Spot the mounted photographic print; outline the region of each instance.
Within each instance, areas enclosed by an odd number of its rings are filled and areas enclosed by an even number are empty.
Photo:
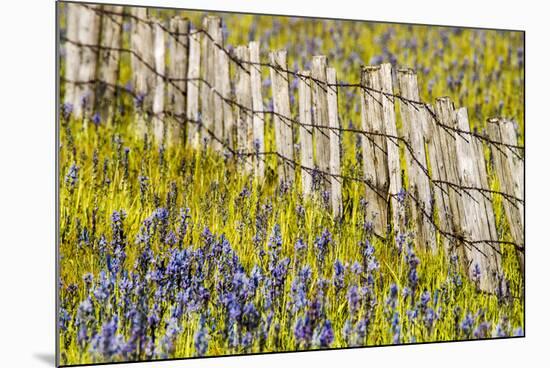
[[[69,2],[57,2],[58,69],[57,178],[58,211],[57,320],[58,364],[63,366],[424,343],[524,336],[524,31],[515,31],[373,22]]]

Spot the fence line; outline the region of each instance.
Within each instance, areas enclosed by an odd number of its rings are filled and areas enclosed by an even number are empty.
[[[382,137],[403,143],[406,150],[411,151],[410,144],[405,138],[380,132],[364,130],[355,128],[349,128],[325,126],[312,123],[302,123],[295,119],[285,116],[274,111],[256,110],[245,106],[236,101],[223,97],[224,101],[253,115],[266,114],[274,115],[288,122],[287,126],[294,124],[300,127],[308,128],[306,127],[339,132],[348,132],[377,137]],[[423,174],[435,185],[441,184],[452,187],[453,190],[478,191],[503,196],[506,200],[518,202],[522,204],[525,202],[520,198],[515,196],[501,191],[471,186],[466,186],[444,180],[432,179],[427,168],[419,163],[418,159],[413,155],[411,155],[411,160],[417,163]],[[121,85],[107,83],[99,79],[94,79],[87,81],[78,81],[72,80],[62,77],[62,81],[68,84],[104,84],[118,91],[129,94],[138,101],[142,96]],[[205,83],[207,86],[211,86],[206,81],[201,78],[183,78],[177,80],[182,81]],[[170,115],[170,110],[161,111],[161,113]],[[154,115],[154,111],[148,111],[149,115]],[[517,207],[513,202],[511,205]],[[327,138],[329,134],[325,134]],[[185,95],[188,94],[181,92]]]
[[[387,98],[394,98],[399,100],[405,104],[410,104],[414,109],[423,108],[435,119],[436,123],[450,134],[457,133],[460,138],[467,139],[463,136],[470,136],[491,145],[497,146],[496,149],[500,149],[499,146],[508,149],[518,160],[523,160],[523,156],[514,150],[519,150],[523,151],[525,147],[515,144],[511,144],[492,139],[488,136],[475,132],[467,131],[448,126],[440,122],[432,108],[429,104],[419,101],[412,100],[395,93],[390,94],[361,84],[353,83],[336,83],[332,84],[324,83],[328,87],[336,87],[341,88],[350,87],[363,89],[369,93],[374,93],[379,94]],[[84,44],[66,37],[61,37],[61,40],[79,47],[92,48],[100,50],[107,50],[130,53],[135,56],[149,69],[158,76],[163,78],[170,83],[175,82],[198,81],[207,84],[208,87],[213,88],[206,80],[199,78],[174,78],[167,75],[161,75],[154,67],[145,61],[140,59],[132,49],[108,47],[98,45]],[[321,83],[321,81],[302,73],[296,73],[290,70],[283,69],[271,63],[257,63],[245,62],[253,65],[266,66],[276,70],[280,72],[292,74],[303,79],[308,79],[316,83]],[[283,119],[295,124],[303,124],[295,119],[285,116],[279,116]],[[340,128],[341,131],[353,131],[366,134],[374,134],[376,133],[352,129]],[[277,114],[272,111],[251,110],[252,113],[258,113],[263,112]],[[387,138],[400,139],[400,137],[385,134]],[[328,127],[318,125],[318,129],[333,129]],[[375,103],[382,104],[379,100],[374,99]],[[236,104],[236,101],[228,100],[227,102]],[[195,34],[206,33],[203,31],[197,31]],[[242,65],[245,61],[240,60]],[[101,82],[99,79],[95,82]],[[506,153],[500,152],[505,155]]]
[[[472,278],[477,280],[482,290],[493,292],[498,285],[498,276],[502,272],[500,244],[512,245],[517,249],[520,265],[523,270],[523,147],[518,145],[513,125],[501,119],[488,121],[489,136],[470,130],[466,108],[456,109],[449,98],[437,98],[435,108],[420,100],[415,71],[408,69],[395,70],[400,93],[394,93],[391,65],[369,66],[362,70],[360,83],[339,82],[335,70],[329,66],[325,55],[313,56],[313,70],[292,71],[288,69],[285,50],[271,51],[268,62],[260,61],[259,43],[253,42],[230,50],[225,48],[220,17],[210,16],[203,18],[202,28],[196,30],[186,18],[172,18],[168,27],[159,20],[148,18],[146,8],[135,8],[129,13],[119,6],[67,4],[67,36],[61,39],[66,44],[65,104],[73,104],[75,116],[89,120],[92,113],[99,110],[104,121],[113,115],[117,95],[129,92],[137,106],[136,132],[142,134],[151,128],[159,144],[181,144],[185,141],[198,148],[201,141],[220,153],[227,152],[243,164],[246,171],[262,180],[265,174],[265,161],[268,156],[276,156],[279,182],[284,185],[294,182],[299,172],[304,195],[326,193],[334,216],[343,217],[342,189],[344,181],[364,182],[375,233],[383,238],[389,235],[388,228],[401,232],[405,230],[402,201],[407,201],[418,246],[437,251],[437,233],[446,252],[459,254]],[[361,91],[361,129],[341,127],[338,109],[338,89],[355,88]],[[346,176],[341,170],[343,133],[360,134],[363,152],[363,177]],[[497,237],[492,200],[493,195],[501,196],[513,241],[504,241]],[[133,89],[117,85],[120,56],[123,52],[131,54]],[[270,70],[273,109],[264,109],[261,90],[262,67]],[[489,188],[483,144],[489,145],[493,159],[492,165],[500,185],[499,190]],[[298,79],[298,118],[292,118],[289,81],[291,76]],[[274,151],[265,151],[266,120],[270,114],[273,121],[275,144]],[[122,48],[123,19],[130,19],[133,29],[130,48]],[[396,122],[396,104],[401,111],[402,133],[398,133]],[[405,166],[401,168],[400,147],[405,151]],[[295,141],[300,143],[300,155],[295,157]],[[92,25],[82,25],[82,17],[93,20]],[[481,278],[477,279],[476,267],[482,270]],[[165,54],[169,55],[170,63],[165,67]],[[402,172],[407,172],[407,182],[403,183]],[[236,87],[234,98],[231,85]]]

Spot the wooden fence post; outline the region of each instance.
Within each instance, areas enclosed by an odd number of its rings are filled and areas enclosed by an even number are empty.
[[[97,12],[101,9],[101,5],[88,4],[80,7],[78,38],[78,42],[86,46],[80,47],[80,63],[78,75],[78,81],[81,83],[77,85],[76,91],[76,100],[74,104],[74,112],[75,116],[89,118],[89,115],[94,112],[95,104],[95,90],[96,70],[98,51],[100,23],[101,17]],[[86,126],[86,118],[83,125]]]
[[[478,139],[472,139],[471,142],[474,150],[474,154],[477,160],[475,160],[479,179],[479,187],[487,190],[490,189],[488,179],[487,167],[485,162],[483,144]],[[481,209],[485,212],[485,216],[488,220],[484,227],[485,235],[486,233],[485,239],[498,240],[498,234],[496,228],[496,222],[492,199],[490,195],[485,195],[480,203]]]
[[[213,131],[215,136],[213,140],[213,146],[216,151],[221,152],[223,151],[225,142],[224,119],[224,106],[226,103],[224,99],[230,90],[229,86],[224,84],[230,79],[224,77],[220,72],[220,68],[225,69],[219,54],[225,54],[225,49],[223,49],[224,42],[221,24],[221,19],[215,19],[209,23],[209,32],[213,39],[211,46],[213,50],[212,56],[214,60],[213,91],[211,89],[213,108]],[[229,71],[229,66],[227,66],[227,71]]]
[[[437,248],[435,233],[435,229],[426,216],[431,216],[432,210],[430,183],[427,171],[428,166],[426,160],[426,156],[424,140],[424,134],[427,124],[425,111],[422,106],[416,106],[409,102],[405,102],[401,101],[400,105],[403,127],[412,153],[406,150],[406,156],[409,186],[408,190],[415,200],[411,207],[412,218],[417,230],[416,236],[417,242],[420,246],[435,252]],[[411,69],[398,69],[397,74],[398,83],[401,96],[412,101],[420,101],[416,73]]]
[[[363,66],[361,74],[361,84],[366,88],[362,90],[361,97],[361,116],[362,130],[372,132],[372,135],[364,134],[361,136],[362,142],[364,173],[365,179],[367,182],[366,194],[367,208],[367,216],[372,221],[374,233],[381,237],[386,237],[388,229],[387,223],[388,207],[387,195],[389,184],[386,143],[385,137],[382,136],[384,129],[382,121],[382,109],[381,96],[370,91],[370,89],[376,90],[380,90],[380,82],[378,70],[381,66]]]
[[[435,111],[437,119],[442,126],[438,126],[439,145],[440,145],[443,157],[443,164],[446,174],[446,181],[456,185],[460,184],[458,173],[458,160],[456,152],[456,139],[464,139],[454,131],[449,129],[456,129],[456,113],[452,102],[449,97],[436,98],[436,104]],[[450,210],[450,223],[452,226],[452,232],[455,236],[462,237],[462,227],[464,219],[464,211],[461,198],[456,188],[451,185],[442,184],[448,193]],[[457,239],[452,243],[453,247],[462,246]],[[462,248],[461,252],[465,251]]]
[[[152,106],[153,90],[155,83],[154,72],[155,62],[153,52],[153,39],[152,28],[147,17],[147,8],[133,7],[131,9],[132,22],[131,45],[132,52],[131,60],[134,92],[137,97],[137,103],[141,105],[141,111],[138,112],[136,130],[140,136],[147,132],[147,124],[143,112],[149,112]]]
[[[491,149],[493,167],[496,172],[500,186],[500,190],[523,201],[524,199],[524,181],[523,156],[521,150],[517,148],[500,146],[492,144]],[[524,204],[521,202],[503,198],[503,206],[513,240],[521,249],[517,249],[517,253],[518,259],[522,273],[524,272]],[[516,129],[513,122],[497,118],[490,118],[487,123],[488,131],[491,140],[503,143],[512,146],[517,146],[517,136]]]
[[[306,197],[312,193],[313,179],[310,171],[314,168],[313,157],[313,136],[312,117],[311,94],[311,86],[310,71],[302,71],[303,78],[300,78],[299,83],[299,116],[300,122],[299,133],[299,137],[301,160],[301,173],[303,193]]]
[[[430,163],[432,181],[447,181],[447,175],[445,169],[446,162],[442,151],[443,147],[440,144],[440,133],[447,134],[441,131],[434,117],[435,112],[433,106],[427,105],[424,110],[424,112],[427,122],[425,134],[425,138],[428,148],[428,155]],[[452,215],[450,206],[449,193],[449,188],[443,184],[434,183],[433,187],[435,208],[437,209],[439,229],[448,234],[452,232],[452,226],[451,219]],[[446,252],[450,249],[450,240],[445,234],[441,234],[440,240],[442,245]]]
[[[106,121],[112,118],[115,111],[116,103],[116,96],[117,92],[115,88],[118,81],[120,54],[119,50],[121,46],[122,17],[123,7],[119,6],[104,5],[103,8],[110,14],[102,16],[101,25],[101,34],[99,55],[98,76],[99,81],[98,88],[96,93],[98,110],[101,115],[101,120]]]
[[[199,79],[200,75],[201,56],[200,33],[196,30],[190,31],[189,42],[189,63],[187,77],[187,90],[186,113],[187,137],[188,143],[194,148],[198,148],[200,144],[200,138],[202,127],[202,123],[199,110],[199,88],[201,83]]]
[[[474,281],[479,282],[478,286],[481,290],[493,293],[498,285],[497,275],[501,273],[500,266],[501,259],[498,244],[486,243],[474,243],[466,245],[465,251],[468,268],[468,274]],[[494,213],[487,213],[485,206],[491,202],[479,191],[468,191],[468,195],[463,192],[462,199],[463,206],[462,221],[462,227],[466,241],[487,240],[495,240],[496,232],[494,217]],[[483,188],[481,176],[486,175],[484,159],[476,145],[477,141],[471,137],[468,141],[460,138],[456,138],[456,148],[459,179],[462,186],[473,188]],[[466,132],[470,131],[466,108],[461,108],[456,111],[458,129]],[[480,275],[476,275],[479,269]]]
[[[263,111],[263,101],[261,91],[261,77],[259,43],[252,40],[249,44],[250,62],[252,63],[250,69],[250,75],[252,99],[252,109],[254,110],[253,119],[253,144],[254,152],[261,153],[265,151],[264,133],[265,127],[265,115]],[[265,156],[258,154],[255,163],[255,173],[258,178],[263,179],[265,168]]]
[[[398,202],[396,195],[401,191],[402,187],[399,148],[399,141],[395,138],[386,137],[387,162],[388,166],[390,201],[392,205],[392,220],[394,229],[401,229],[402,225],[398,210]],[[380,65],[379,73],[381,94],[379,94],[382,107],[383,130],[386,135],[397,137],[397,132],[395,110],[395,103],[393,95],[393,89],[391,68],[391,64],[386,63]]]
[[[333,216],[338,217],[342,215],[342,187],[341,168],[340,123],[338,113],[338,99],[336,81],[336,70],[333,68],[327,68],[327,91],[328,113],[328,122],[330,129],[329,133],[330,151],[330,178],[331,188],[330,193]]]
[[[65,43],[66,53],[66,58],[65,75],[67,82],[65,85],[64,103],[74,107],[75,103],[79,103],[76,98],[77,85],[74,83],[78,81],[78,75],[80,63],[80,52],[79,48],[76,44],[78,40],[79,18],[81,5],[76,3],[66,3],[67,15],[67,37],[68,41]]]
[[[219,137],[223,140],[223,144],[227,146],[229,150],[233,150],[235,146],[234,144],[235,122],[233,107],[231,100],[230,70],[229,65],[229,56],[222,50],[217,48],[217,59],[216,82],[219,95],[221,106],[218,107],[217,121],[222,120],[219,124],[223,127],[223,135]],[[219,32],[221,33],[221,28],[219,28]]]
[[[184,129],[182,122],[182,117],[186,111],[186,98],[187,84],[185,80],[188,74],[188,59],[189,37],[190,23],[188,19],[176,16],[170,20],[169,54],[170,60],[168,67],[168,79],[167,84],[168,104],[169,108],[174,115],[174,119],[164,121],[170,123],[166,130],[167,138],[168,143],[176,144],[183,141]]]
[[[221,45],[220,33],[217,29],[221,27],[220,18],[215,16],[206,16],[203,20],[203,31],[201,49],[201,71],[202,75],[201,92],[201,119],[203,123],[202,138],[203,142],[212,142],[212,145],[215,150],[221,150],[221,146],[217,139],[222,139],[223,131],[223,127],[218,126],[219,122],[214,120],[218,115],[221,106],[219,98],[215,98],[216,68],[216,59],[217,53],[215,44]]]
[[[329,130],[322,127],[328,127],[328,113],[327,90],[326,78],[327,60],[326,56],[322,55],[313,56],[312,69],[311,73],[312,79],[313,124],[317,126],[313,131],[315,147],[315,166],[321,172],[318,176],[322,179],[321,190],[327,190],[330,179],[325,174],[330,172],[330,147]]]
[[[165,74],[165,40],[164,31],[159,20],[153,20],[154,42],[154,49],[155,71],[156,80],[154,93],[153,110],[154,117],[152,121],[153,133],[158,144],[162,144],[164,136],[164,118],[165,80],[164,82]]]
[[[252,106],[251,87],[249,67],[249,49],[245,46],[239,46],[235,49],[237,58],[243,62],[241,67],[236,69],[236,97],[238,106],[237,111],[237,150],[238,154],[243,156],[238,157],[239,161],[244,163],[244,167],[247,172],[253,171],[251,152],[252,154],[252,137],[253,133],[252,118]]]
[[[272,87],[274,114],[275,136],[276,149],[279,156],[278,174],[280,183],[286,182],[287,184],[294,182],[293,151],[293,132],[291,123],[287,117],[290,117],[290,108],[289,85],[287,66],[286,50],[278,50],[270,53],[270,59],[271,63],[274,67],[270,68]]]

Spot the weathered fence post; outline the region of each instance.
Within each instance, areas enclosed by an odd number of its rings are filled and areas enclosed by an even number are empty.
[[[451,184],[443,184],[448,194],[450,210],[450,223],[452,226],[452,233],[459,238],[462,236],[462,225],[464,212],[460,195],[457,191],[456,185],[460,184],[458,173],[458,160],[456,152],[456,139],[464,139],[460,135],[455,133],[457,121],[453,103],[448,97],[436,98],[436,104],[435,111],[437,119],[441,125],[437,127],[439,131],[439,144],[441,148],[443,156],[443,164],[446,174],[446,181]],[[453,247],[462,246],[456,237]]]
[[[164,133],[164,121],[165,77],[165,39],[164,35],[165,33],[159,20],[155,20],[153,24],[154,38],[154,50],[155,68],[156,80],[153,105],[153,112],[154,116],[152,121],[153,133],[158,144],[163,143]]]
[[[80,6],[78,38],[78,42],[82,45],[80,49],[78,80],[76,91],[76,100],[74,104],[74,112],[75,116],[79,117],[83,116],[87,118],[94,111],[95,105],[95,94],[96,70],[98,51],[100,23],[101,18],[98,12],[101,9],[100,5],[89,4]],[[83,125],[86,126],[86,118]]]
[[[213,38],[211,45],[213,49],[214,69],[212,97],[213,109],[213,128],[214,136],[212,141],[215,151],[222,152],[225,143],[224,118],[224,106],[226,102],[224,99],[230,86],[224,85],[226,81],[224,77],[220,72],[220,68],[225,69],[221,64],[220,54],[225,54],[223,35],[221,25],[221,19],[210,22],[208,31]],[[229,72],[229,65],[227,69]],[[221,93],[226,92],[225,95]]]
[[[286,50],[278,50],[270,53],[270,59],[272,66],[270,70],[272,85],[276,149],[279,156],[278,175],[280,183],[290,183],[294,181],[293,152],[293,132],[291,122],[287,121],[290,114],[289,82],[288,78],[287,65]]]
[[[201,56],[200,33],[196,30],[190,31],[189,42],[189,63],[187,77],[186,123],[187,127],[187,139],[192,148],[197,148],[200,144],[200,138],[202,127],[202,123],[199,110],[199,102],[200,72]]]
[[[478,139],[472,139],[471,141],[474,151],[474,157],[477,157],[476,166],[479,178],[479,187],[485,190],[490,190],[488,179],[487,167],[486,165],[483,144]],[[484,195],[483,200],[480,205],[485,213],[485,216],[488,220],[484,227],[484,230],[486,234],[485,239],[498,240],[498,234],[496,228],[496,222],[492,199],[490,195]]]
[[[466,242],[480,240],[496,240],[496,230],[494,220],[494,213],[487,213],[485,206],[490,203],[482,192],[473,190],[462,194],[463,211],[461,220]],[[472,243],[466,245],[465,251],[470,278],[477,282],[480,289],[487,292],[494,292],[498,284],[497,275],[500,275],[500,265],[501,259],[498,244],[486,243]],[[471,137],[468,141],[457,137],[456,142],[457,161],[460,183],[463,187],[476,188],[483,188],[481,177],[486,176],[484,159],[476,147],[476,140]],[[457,128],[465,132],[470,131],[466,108],[461,108],[456,111]]]
[[[402,187],[399,148],[399,142],[397,138],[386,137],[387,162],[388,168],[390,201],[392,205],[392,216],[394,229],[402,229],[402,224],[398,210],[398,201],[396,195],[401,191]],[[391,68],[391,64],[386,63],[380,65],[379,73],[381,94],[379,95],[382,106],[383,131],[388,136],[397,137],[397,132],[395,110],[395,99],[393,96],[393,89]]]
[[[221,102],[219,109],[217,118],[222,120],[221,126],[223,126],[223,136],[219,136],[223,140],[223,144],[231,151],[234,147],[235,120],[231,95],[230,75],[229,62],[229,58],[225,51],[221,49],[217,49],[217,59],[216,82],[217,88]],[[219,28],[219,32],[221,32],[221,28]]]
[[[423,107],[413,105],[412,102],[405,102],[401,100],[400,107],[402,119],[403,129],[410,145],[406,151],[406,156],[409,186],[408,190],[415,199],[411,207],[412,220],[417,229],[416,236],[417,242],[420,246],[435,252],[437,249],[434,226],[430,222],[431,218],[425,218],[431,216],[432,210],[430,183],[427,170],[427,166],[424,138],[424,133],[428,124],[426,115]],[[397,77],[400,93],[402,97],[410,101],[420,101],[416,73],[411,69],[397,69]]]
[[[449,188],[438,181],[447,181],[447,175],[445,169],[446,162],[443,153],[443,148],[440,144],[440,134],[448,134],[441,131],[434,117],[435,114],[433,106],[427,105],[423,111],[427,120],[425,138],[428,148],[428,155],[430,164],[432,181],[434,181],[433,192],[434,190],[434,201],[438,216],[438,225],[440,230],[446,234],[441,234],[440,240],[445,251],[449,251],[450,243],[448,236],[452,231],[452,224],[451,220],[452,216],[449,195]]]
[[[96,105],[102,121],[106,121],[112,118],[115,111],[116,103],[116,87],[118,78],[120,55],[122,23],[122,13],[124,8],[120,6],[103,5],[103,9],[108,13],[101,17],[101,28],[100,45],[98,61],[98,77],[99,81],[96,93]]]
[[[517,146],[517,142],[516,129],[513,122],[502,119],[494,118],[488,119],[488,132],[491,140],[508,145],[508,147],[491,144],[491,150],[493,166],[496,172],[500,187],[500,191],[504,192],[523,201],[524,199],[523,155],[520,149],[512,146]],[[522,273],[524,270],[524,209],[523,202],[516,201],[504,198],[503,203],[504,210],[513,240],[521,249],[517,249],[517,255]]]
[[[217,29],[221,27],[220,18],[215,16],[208,16],[203,19],[201,54],[201,72],[202,76],[201,91],[201,119],[203,123],[202,136],[203,142],[212,142],[212,147],[216,150],[221,150],[221,144],[217,139],[221,140],[223,135],[223,127],[215,125],[220,122],[213,120],[218,116],[216,110],[219,113],[221,106],[219,98],[215,98],[216,68],[216,59],[217,53],[216,51],[217,45],[221,45],[220,33]]]
[[[190,23],[188,19],[182,18],[176,16],[170,20],[170,25],[169,52],[170,62],[168,66],[168,79],[167,84],[168,104],[169,108],[174,115],[173,119],[164,121],[170,125],[166,127],[167,141],[169,143],[175,144],[183,141],[184,130],[182,117],[186,111],[186,99],[187,84],[185,80],[188,74],[188,56]]]
[[[382,111],[381,96],[370,91],[373,90],[380,90],[380,82],[378,70],[381,66],[363,66],[361,73],[361,83],[364,87],[361,94],[361,118],[362,130],[373,134],[365,134],[361,135],[362,143],[364,174],[367,185],[366,191],[367,211],[367,216],[373,225],[373,230],[375,234],[381,237],[386,237],[388,228],[387,224],[388,204],[387,198],[389,183],[387,159],[386,141],[384,135],[384,129],[382,121]]]
[[[330,172],[330,142],[328,129],[323,128],[328,126],[328,111],[326,74],[327,64],[327,58],[323,55],[313,56],[312,69],[311,74],[312,80],[313,124],[316,126],[314,130],[315,154],[315,167],[321,172],[316,176],[322,179],[320,190],[327,190],[330,178],[325,175]]]
[[[237,154],[241,156],[237,158],[244,163],[244,167],[247,172],[251,172],[253,169],[252,163],[253,157],[249,156],[252,152],[252,136],[253,132],[252,119],[252,108],[251,87],[249,67],[249,49],[245,46],[238,46],[235,51],[238,59],[242,61],[242,67],[236,69],[236,97],[238,106],[237,111]]]
[[[338,113],[338,101],[336,81],[336,70],[333,68],[327,68],[327,91],[328,113],[328,124],[331,129],[329,130],[330,154],[330,178],[331,188],[330,193],[333,216],[338,217],[342,215],[342,189],[340,139],[340,123]]]
[[[74,3],[66,3],[67,15],[67,37],[68,41],[65,43],[66,51],[66,56],[65,77],[67,81],[65,88],[64,103],[68,105],[74,106],[76,99],[76,93],[77,87],[75,83],[78,79],[78,75],[80,63],[80,53],[79,46],[77,46],[78,40],[79,19],[80,9],[82,5]]]
[[[263,102],[261,90],[261,77],[259,43],[252,40],[249,44],[250,61],[251,63],[250,71],[251,91],[252,95],[253,123],[253,148],[257,155],[255,163],[255,173],[258,178],[263,179],[265,168],[265,156],[262,155],[265,150],[264,134],[265,126],[265,115],[263,111]]]
[[[310,71],[303,71],[299,73],[303,76],[299,81],[299,119],[300,123],[299,132],[299,139],[301,159],[301,173],[303,193],[306,197],[312,193],[313,181],[311,171],[314,167],[313,158],[313,136],[312,117],[310,75]]]
[[[152,107],[153,91],[155,83],[155,76],[153,72],[155,65],[153,50],[153,39],[152,28],[147,16],[147,8],[133,7],[131,9],[132,22],[131,45],[132,52],[131,61],[133,77],[133,84],[138,112],[136,130],[140,136],[147,132],[147,124],[143,112],[148,113]]]

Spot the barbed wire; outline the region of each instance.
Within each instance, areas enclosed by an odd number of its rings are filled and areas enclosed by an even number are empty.
[[[261,114],[276,116],[289,127],[297,126],[305,128],[328,137],[326,130],[341,133],[354,133],[363,135],[374,143],[372,137],[380,136],[398,146],[401,142],[412,159],[433,186],[436,186],[446,194],[444,186],[454,191],[461,197],[463,193],[478,202],[469,192],[479,192],[486,200],[491,200],[490,195],[500,195],[518,209],[518,204],[524,204],[523,200],[507,193],[479,187],[467,186],[438,179],[431,178],[428,168],[423,165],[415,155],[410,143],[405,137],[354,128],[333,127],[320,124],[306,124],[294,118],[269,110],[255,110],[239,103],[228,96],[224,96],[204,78],[172,78],[168,75],[159,73],[154,66],[147,62],[134,50],[128,48],[86,44],[65,37],[61,39],[76,46],[92,48],[98,51],[105,50],[130,53],[152,73],[161,78],[186,97],[186,92],[174,82],[195,82],[202,83],[224,102],[244,113],[254,115]],[[228,60],[232,62],[245,72],[251,74],[246,65],[259,69],[263,67],[271,68],[280,73],[288,75],[315,83],[326,92],[328,87],[343,88],[358,88],[371,96],[376,103],[383,105],[373,94],[389,99],[392,104],[397,100],[412,107],[418,111],[422,108],[427,111],[436,124],[455,139],[459,137],[469,142],[466,137],[472,137],[493,146],[505,155],[502,149],[506,149],[520,159],[524,159],[517,151],[522,151],[525,147],[496,141],[480,133],[461,130],[455,127],[450,127],[439,120],[437,115],[427,103],[406,98],[398,94],[372,88],[360,83],[330,83],[269,62],[254,62],[239,59],[233,52],[227,49],[205,30],[199,28],[187,33],[173,32],[165,27],[162,23],[157,23],[161,29],[179,42],[178,37],[199,33],[208,38],[210,43],[228,56]],[[326,172],[316,167],[307,167],[296,161],[282,155],[278,152],[244,152],[233,149],[225,140],[220,138],[200,120],[189,119],[186,113],[178,115],[169,110],[155,113],[149,110],[141,109],[142,113],[176,119],[181,123],[197,124],[212,140],[216,141],[233,156],[249,160],[252,165],[254,160],[274,156],[285,164],[306,171],[311,175],[320,175],[325,181],[331,178],[341,181],[353,181],[365,184],[377,195],[386,200],[397,197],[399,193],[389,193],[387,188],[379,188],[368,179]],[[434,222],[433,216],[425,211],[424,204],[407,191],[407,195],[415,204],[422,214],[441,235],[452,241],[459,241],[484,253],[475,246],[482,243],[493,248],[496,252],[501,253],[492,244],[510,244],[522,252],[524,247],[513,242],[496,240],[471,240],[442,229]],[[85,81],[75,81],[62,78],[64,83],[105,85],[110,88],[127,93],[136,99],[144,96],[135,92],[130,88],[96,79]],[[128,17],[138,22],[143,22],[151,25],[154,21],[146,20],[132,14],[115,12],[102,8],[92,7],[95,13],[108,15],[118,26],[122,25],[111,17],[117,16]],[[89,8],[87,4],[80,4]]]
[[[254,163],[253,159],[261,159],[265,161],[265,157],[274,156],[285,164],[292,166],[294,170],[305,170],[311,175],[319,175],[325,180],[329,180],[326,178],[334,178],[342,182],[347,180],[365,184],[377,195],[388,202],[390,198],[396,198],[400,195],[396,193],[389,193],[386,188],[380,188],[367,179],[354,176],[338,174],[324,171],[316,167],[308,167],[275,151],[253,152],[240,151],[232,148],[225,139],[221,139],[211,130],[207,128],[202,120],[189,119],[185,113],[179,114],[175,114],[171,111],[161,112],[167,118],[172,118],[181,123],[189,123],[197,125],[212,139],[217,142],[234,157],[248,159],[247,163],[252,166]],[[466,238],[462,235],[447,231],[441,228],[435,221],[432,215],[428,213],[424,208],[424,204],[410,192],[406,191],[406,196],[412,200],[415,206],[435,230],[452,243],[459,243],[463,244],[467,247],[473,248],[485,256],[487,256],[482,249],[478,248],[478,244],[485,244],[500,255],[502,253],[495,244],[511,245],[523,253],[524,246],[511,241],[492,239],[482,239],[474,240]],[[503,194],[498,192],[486,190],[493,194]],[[477,188],[461,187],[461,189],[479,189]],[[143,111],[150,115],[155,115],[150,111]]]
[[[448,192],[441,185],[445,185],[449,187],[461,197],[463,193],[459,190],[464,190],[466,195],[475,200],[467,191],[477,191],[483,193],[490,193],[500,195],[515,205],[512,200],[523,204],[523,200],[504,192],[490,190],[483,188],[468,186],[441,180],[436,180],[431,177],[427,168],[419,160],[416,156],[410,144],[406,138],[385,133],[352,128],[335,127],[311,123],[303,123],[297,120],[273,111],[257,110],[247,107],[229,98],[224,96],[213,88],[210,83],[202,78],[178,78],[181,80],[194,81],[204,83],[207,87],[211,88],[216,95],[225,102],[236,107],[242,111],[251,115],[260,114],[270,114],[280,118],[290,127],[296,125],[307,128],[314,128],[318,130],[327,130],[341,133],[345,132],[358,133],[368,137],[373,136],[380,136],[388,139],[394,144],[398,145],[397,141],[402,142],[409,153],[411,158],[433,185],[438,187],[448,196]],[[122,91],[129,92],[128,88],[121,86],[115,86],[96,79],[84,82],[80,81],[70,81],[63,79],[66,82],[78,84],[87,84],[104,83],[117,90]],[[134,92],[130,92],[135,99],[140,96]],[[170,111],[162,111],[164,115]],[[326,138],[328,134],[321,132]]]

